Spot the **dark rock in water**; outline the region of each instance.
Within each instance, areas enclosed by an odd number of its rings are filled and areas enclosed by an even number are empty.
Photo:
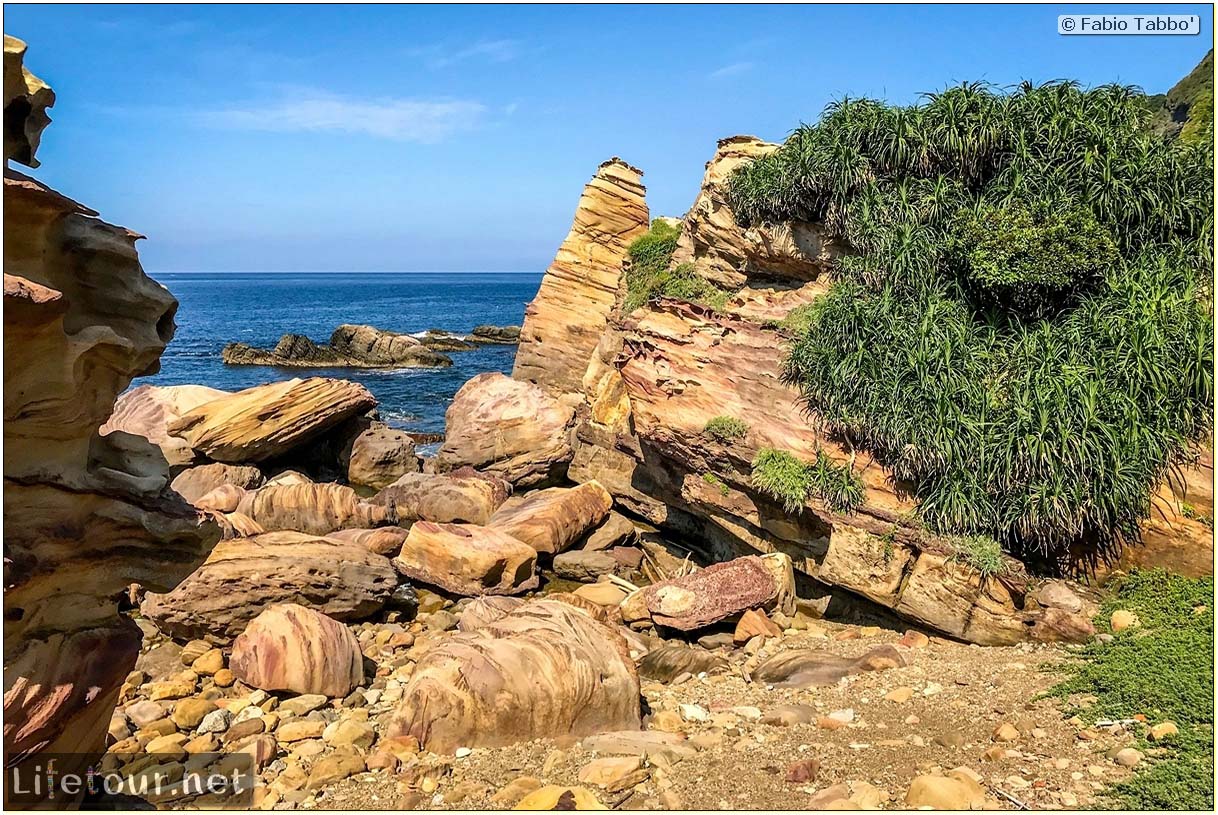
[[[256,349],[244,343],[230,343],[221,351],[225,364],[240,365],[268,365],[290,367],[354,367],[377,368],[412,367],[447,367],[452,365],[451,359],[427,347],[417,338],[364,325],[341,325],[332,334],[328,345],[319,345],[307,337],[295,334],[284,335],[274,349]]]
[[[859,657],[852,659],[814,650],[789,650],[778,653],[761,664],[753,673],[754,681],[781,687],[801,688],[833,685],[845,676],[903,666],[905,662],[899,651],[890,644],[876,647]]]
[[[436,351],[443,351],[456,352],[473,350],[479,347],[459,335],[439,329],[429,329],[419,339],[424,346]]]
[[[667,683],[683,673],[695,675],[702,672],[710,673],[727,669],[728,661],[722,656],[682,644],[674,643],[667,643],[649,651],[639,662],[638,667],[641,676]]]
[[[466,339],[470,342],[489,344],[519,344],[520,338],[521,326],[504,326],[480,325],[473,328],[470,334]]]

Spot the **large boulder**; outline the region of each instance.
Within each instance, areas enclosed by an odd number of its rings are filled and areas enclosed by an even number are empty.
[[[267,531],[289,530],[323,536],[345,528],[370,528],[392,524],[395,518],[386,507],[361,500],[353,488],[331,483],[286,484],[268,485],[247,493],[236,510],[252,519]]]
[[[497,372],[479,374],[465,383],[457,393],[446,413],[446,439],[432,461],[437,473],[468,466],[498,475],[519,487],[537,486],[561,479],[572,456],[569,432],[575,409],[558,401],[536,385],[511,379]]]
[[[363,657],[358,640],[347,626],[309,608],[293,603],[271,605],[253,619],[233,643],[229,666],[236,677],[252,687],[268,691],[287,691],[298,694],[319,694],[329,697],[343,697],[363,682]]]
[[[404,474],[420,472],[421,461],[415,452],[415,444],[410,435],[402,431],[381,426],[369,428],[354,439],[348,459],[347,480],[352,484],[378,489],[388,486]]]
[[[299,603],[340,621],[365,619],[381,608],[397,586],[399,580],[390,560],[372,553],[359,543],[292,532],[270,532],[250,538],[239,538],[219,543],[204,564],[168,594],[148,593],[141,606],[141,613],[161,630],[178,639],[203,639],[216,644],[226,644],[243,631],[248,622],[269,606],[280,603]]]
[[[606,518],[613,503],[612,497],[597,481],[593,480],[573,488],[555,487],[531,493],[518,503],[501,508],[490,519],[489,526],[528,544],[541,553],[556,554],[567,549],[588,531]]]
[[[470,524],[439,524],[420,520],[412,526],[395,564],[402,572],[411,578],[456,594],[468,596],[518,594],[537,587],[536,551],[528,545],[497,530]]]
[[[228,463],[255,463],[282,456],[345,421],[375,407],[377,401],[364,386],[350,381],[315,377],[307,379],[295,379],[253,387],[200,405],[169,425],[168,432],[183,439],[187,445],[211,459]]]
[[[789,614],[793,611],[795,598],[793,568],[789,557],[780,552],[759,556],[749,556],[713,564],[683,577],[655,583],[638,591],[623,603],[623,613],[628,622],[649,617],[656,624],[680,630],[698,629],[754,608],[777,609]]]
[[[401,522],[418,519],[440,523],[468,523],[485,525],[510,493],[510,485],[498,477],[465,469],[443,474],[407,473],[380,491],[369,502],[388,507]]]
[[[607,731],[640,729],[640,684],[624,638],[614,629],[573,605],[553,600],[533,600],[503,618],[469,632],[456,633],[435,644],[420,659],[391,721],[388,737],[414,736],[425,749],[445,754],[459,747],[494,746],[557,736],[582,736]]]
[[[264,481],[263,475],[258,468],[246,465],[230,465],[217,462],[188,468],[180,472],[173,480],[171,487],[189,503],[194,503],[218,487],[229,484],[245,490],[257,489]]]
[[[9,160],[36,166],[34,154],[54,93],[24,66],[25,44],[6,35],[4,54],[4,387],[4,648],[3,751],[6,770],[56,754],[58,772],[84,772],[85,763],[104,749],[107,727],[124,679],[135,664],[141,637],[138,627],[118,614],[116,599],[133,583],[167,591],[199,565],[221,533],[217,524],[168,489],[169,473],[163,453],[144,438],[121,431],[100,437],[98,431],[133,378],[157,372],[162,351],[173,336],[176,299],[142,270],[135,246],[139,234],[102,222],[94,212],[8,166]]]
[[[628,246],[648,230],[649,218],[641,172],[616,157],[602,164],[581,195],[570,231],[545,274],[537,295],[527,308],[512,377],[534,382],[554,393],[578,393],[591,356],[615,306]]]
[[[174,466],[189,464],[195,460],[197,454],[181,439],[168,433],[167,428],[184,414],[210,401],[230,395],[228,391],[197,385],[164,386],[142,385],[122,394],[115,403],[114,410],[99,432],[104,435],[117,431],[123,431],[144,437],[161,448],[169,465]]]

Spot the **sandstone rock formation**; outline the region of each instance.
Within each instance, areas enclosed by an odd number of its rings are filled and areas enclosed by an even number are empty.
[[[363,682],[363,657],[358,640],[347,626],[309,608],[293,603],[271,605],[253,619],[233,643],[230,667],[236,677],[252,687],[270,691],[288,691],[299,694],[319,694],[329,697],[343,697]]]
[[[440,523],[467,523],[485,525],[509,494],[510,486],[500,478],[466,469],[442,474],[411,473],[402,476],[381,491],[369,501],[390,508],[400,522],[419,519]]]
[[[361,384],[343,380],[311,378],[284,381],[253,387],[228,396],[207,402],[186,413],[168,428],[169,433],[184,439],[188,446],[216,461],[228,463],[257,463],[281,456],[339,424],[376,406],[376,400]]]
[[[862,655],[852,659],[812,650],[788,650],[777,653],[759,665],[753,674],[753,680],[779,687],[802,688],[833,685],[844,677],[867,671],[886,670],[903,666],[906,661],[893,645],[876,646]]]
[[[594,479],[575,488],[555,487],[531,493],[518,503],[501,508],[491,517],[488,526],[527,544],[540,553],[556,554],[567,549],[588,531],[606,518],[613,504],[612,496]]]
[[[812,281],[829,271],[832,259],[843,251],[829,240],[822,226],[809,223],[758,225],[745,229],[738,224],[727,200],[724,185],[733,171],[744,163],[773,151],[779,146],[750,136],[734,136],[719,141],[716,152],[707,165],[699,195],[685,217],[673,263],[693,262],[699,274],[727,290],[739,289],[754,275]]]
[[[536,588],[538,581],[536,570],[536,552],[528,545],[494,529],[470,524],[440,524],[420,520],[414,524],[394,564],[405,574],[411,578],[456,594],[470,596],[516,594]]]
[[[443,472],[467,466],[501,476],[518,487],[540,486],[562,478],[572,454],[569,438],[569,427],[574,417],[574,409],[562,404],[536,385],[511,379],[499,373],[483,373],[466,382],[457,393],[446,413],[446,439],[432,461],[436,471]]]
[[[628,611],[627,607],[645,612],[655,624],[686,631],[701,628],[753,608],[779,609],[786,613],[794,612],[795,589],[791,559],[780,552],[763,556],[750,556],[713,564],[686,576],[653,584],[642,589],[623,603],[623,614],[628,622],[638,619],[638,612]]]
[[[568,604],[549,600],[534,600],[505,617],[473,631],[454,634],[427,651],[419,661],[391,723],[389,737],[413,735],[426,750],[451,753],[456,747],[503,745],[556,734],[579,736],[613,730],[640,729],[639,681],[624,640],[614,629],[593,619],[587,613]]]
[[[379,555],[392,558],[398,554],[407,537],[409,530],[398,526],[386,526],[373,529],[350,528],[330,533],[326,536],[339,540],[350,541],[358,543],[369,551]]]
[[[274,349],[258,349],[243,343],[228,343],[221,352],[225,364],[240,365],[265,365],[287,367],[347,367],[370,368],[423,367],[449,367],[452,363],[451,359],[428,347],[417,338],[364,325],[341,325],[335,330],[327,346],[320,346],[306,336],[295,334],[284,335]]]
[[[648,230],[649,220],[641,179],[642,173],[616,157],[601,165],[581,196],[570,231],[543,278],[538,294],[527,309],[512,377],[533,382],[556,394],[581,391],[583,375],[617,300],[623,265],[629,244]]]
[[[262,485],[264,478],[259,468],[246,465],[231,465],[220,463],[211,463],[188,468],[179,473],[171,483],[171,488],[191,504],[221,485],[232,485],[247,490],[255,489]]]
[[[369,428],[354,439],[348,458],[347,478],[349,483],[379,489],[387,486],[406,473],[420,472],[421,462],[416,454],[413,440],[405,432],[381,426]]]
[[[198,569],[169,593],[148,593],[141,606],[141,613],[164,632],[178,639],[201,639],[225,645],[244,630],[246,624],[264,609],[278,603],[298,603],[340,621],[364,619],[381,608],[399,583],[390,560],[372,553],[359,543],[293,532],[270,532],[253,537],[222,541]]]
[[[236,510],[250,518],[267,531],[287,530],[316,535],[325,535],[344,528],[370,528],[393,524],[396,519],[386,507],[361,500],[353,488],[331,483],[309,483],[293,485],[268,485],[247,493]]]
[[[231,394],[225,391],[204,386],[188,385],[163,387],[148,385],[141,385],[122,394],[115,403],[113,412],[99,431],[103,436],[118,430],[142,436],[160,447],[170,466],[186,465],[195,461],[196,453],[180,438],[168,434],[167,428],[184,414],[208,402]]]
[[[6,165],[4,201],[4,754],[7,767],[44,753],[86,754],[101,750],[116,697],[138,654],[140,630],[117,615],[117,599],[132,582],[167,591],[201,562],[220,535],[219,526],[168,489],[169,473],[163,454],[145,439],[125,433],[97,434],[133,377],[154,373],[174,329],[175,298],[142,271],[134,245],[139,235],[96,219],[95,213]],[[4,62],[5,159],[31,164],[54,94],[23,66],[25,44],[6,36]],[[63,772],[82,769],[65,760],[56,767]]]

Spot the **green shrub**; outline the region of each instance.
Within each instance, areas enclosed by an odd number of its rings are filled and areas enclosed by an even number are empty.
[[[810,464],[800,460],[788,452],[766,447],[759,450],[752,464],[751,484],[759,491],[780,502],[787,512],[794,513],[801,510],[809,498],[816,497],[822,500],[835,512],[852,513],[864,500],[864,487],[849,465],[837,465],[819,451],[815,462]]]
[[[1121,809],[1213,811],[1214,805],[1214,672],[1214,639],[1213,578],[1192,580],[1158,570],[1132,572],[1105,603],[1096,621],[1098,628],[1110,631],[1107,620],[1116,608],[1136,612],[1143,625],[1117,633],[1109,644],[1094,640],[1077,653],[1078,660],[1067,664],[1068,678],[1049,692],[1065,701],[1076,696],[1095,697],[1095,703],[1082,709],[1071,708],[1066,711],[1092,721],[1102,718],[1124,719],[1143,714],[1153,723],[1170,720],[1177,724],[1180,736],[1154,746],[1166,748],[1165,756],[1147,758],[1133,778],[1115,786],[1108,792]]]
[[[781,320],[777,322],[776,327],[792,335],[801,335],[811,326],[818,303],[814,302],[795,307]]]
[[[1213,155],[1208,147],[1160,140],[1148,131],[1144,97],[1129,88],[1106,86],[1085,91],[1070,83],[1053,83],[1002,94],[976,83],[951,88],[914,107],[893,107],[868,99],[832,103],[818,124],[798,128],[781,148],[741,167],[729,178],[728,195],[742,223],[816,220],[855,250],[836,261],[835,280],[826,296],[800,316],[785,371],[819,422],[872,452],[915,491],[921,516],[933,532],[996,539],[1007,552],[1061,562],[1079,552],[1090,558],[1114,557],[1124,544],[1137,541],[1156,486],[1210,430],[1213,407]]]
[[[1212,531],[1215,527],[1215,520],[1212,516],[1206,515],[1198,511],[1192,506],[1186,503],[1181,505],[1181,514],[1188,519],[1197,521]]]
[[[748,433],[748,425],[743,421],[731,416],[721,415],[711,419],[706,423],[703,432],[720,442],[726,444],[743,439]]]
[[[999,543],[991,538],[977,535],[973,536],[948,538],[948,543],[954,550],[952,558],[966,564],[976,570],[983,578],[1005,574],[1009,568]]]
[[[630,263],[626,271],[627,292],[623,306],[624,312],[629,313],[658,297],[665,296],[705,305],[716,310],[721,310],[731,295],[697,274],[692,264],[686,263],[669,269],[680,233],[680,229],[660,219],[654,219],[648,232],[635,240],[627,249]]]

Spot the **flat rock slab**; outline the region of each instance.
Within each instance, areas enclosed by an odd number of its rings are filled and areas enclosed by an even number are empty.
[[[536,553],[530,546],[498,530],[471,524],[443,524],[421,521],[413,525],[394,564],[405,574],[413,579],[465,596],[517,594],[537,588]]]
[[[724,670],[730,665],[724,656],[712,653],[702,648],[694,648],[678,643],[666,643],[649,651],[639,662],[640,676],[666,683],[685,673],[696,675],[703,672],[710,673]]]
[[[792,564],[786,555],[776,553],[762,556],[749,556],[710,565],[687,576],[654,584],[641,590],[640,599],[656,624],[680,630],[690,630],[701,628],[752,608],[772,608],[793,603],[794,583]]]
[[[602,733],[582,740],[581,746],[591,752],[612,755],[635,755],[645,757],[657,756],[670,761],[675,761],[695,755],[697,750],[688,744],[681,734],[658,731],[619,731]]]
[[[754,681],[781,687],[802,688],[833,685],[844,677],[868,671],[884,670],[905,665],[905,660],[895,646],[881,645],[856,658],[847,658],[815,650],[788,650],[774,655],[758,666],[752,675]]]

